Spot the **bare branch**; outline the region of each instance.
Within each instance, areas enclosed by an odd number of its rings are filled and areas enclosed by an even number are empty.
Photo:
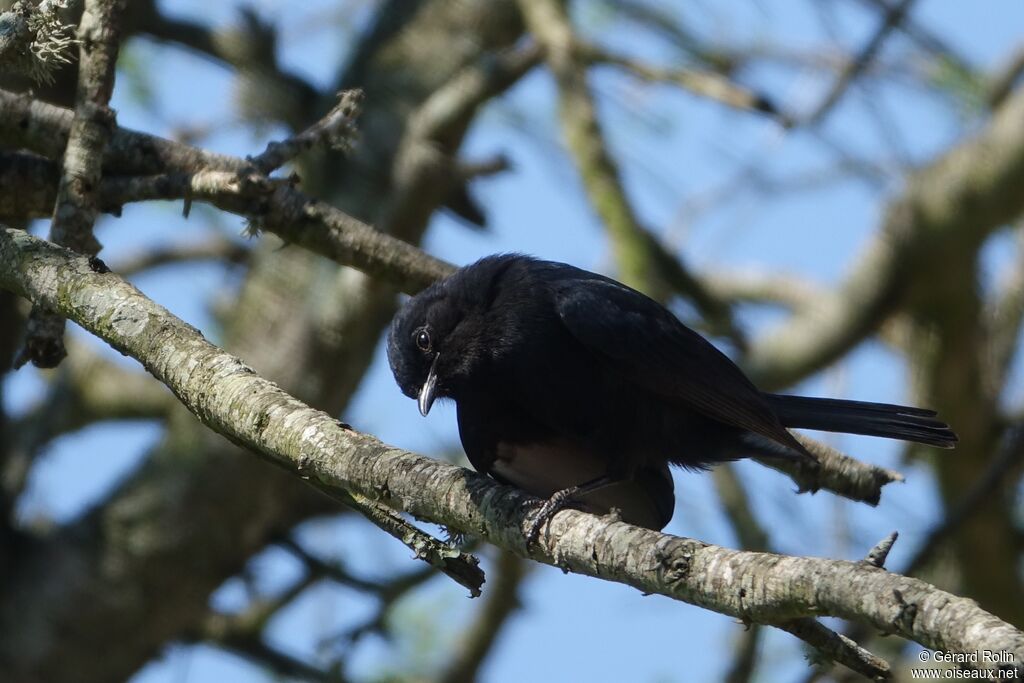
[[[560,0],[521,0],[520,6],[532,35],[543,47],[546,60],[555,76],[559,95],[559,114],[564,138],[575,163],[591,204],[603,222],[611,240],[622,281],[656,298],[664,298],[664,285],[651,275],[651,243],[645,238],[634,209],[622,186],[618,166],[608,151],[592,94],[586,80],[586,65],[574,48],[576,42],[565,6]]]
[[[280,142],[270,142],[263,153],[249,160],[258,172],[268,175],[299,155],[316,147],[321,147],[345,150],[352,144],[356,131],[355,125],[363,95],[361,90],[350,90],[339,93],[339,101],[321,120],[300,133]]]
[[[746,550],[765,551],[771,550],[768,534],[753,513],[747,492],[738,476],[732,463],[723,463],[712,470],[712,475],[717,493],[725,514],[742,548]],[[739,640],[734,647],[734,656],[729,668],[723,679],[723,683],[746,683],[754,679],[760,645],[765,631],[760,624],[744,623],[745,628],[738,636]]]
[[[526,563],[519,557],[510,552],[500,551],[491,574],[492,580],[485,598],[452,654],[445,669],[436,679],[437,683],[460,683],[477,680],[480,667],[491,650],[500,631],[514,611],[520,607],[519,596],[519,586],[528,569]]]
[[[881,24],[872,37],[857,54],[843,69],[830,90],[818,106],[801,124],[812,126],[824,119],[854,81],[869,65],[881,48],[887,37],[897,28],[909,11],[915,0],[900,0],[887,8]]]
[[[838,661],[853,670],[875,679],[888,678],[889,666],[885,661],[871,654],[851,640],[833,632],[814,619],[804,618],[780,624],[780,628],[803,640],[815,650],[818,665]],[[770,551],[768,535],[753,515],[745,492],[731,465],[726,464],[715,468],[713,474],[717,490],[728,518],[744,549],[760,551]],[[746,635],[748,642],[740,648],[740,656],[728,674],[729,682],[749,679],[754,665],[759,626],[747,623]]]
[[[144,251],[129,255],[109,264],[112,270],[125,277],[134,275],[164,266],[189,262],[206,261],[234,264],[242,263],[250,256],[250,249],[236,241],[221,237],[217,237],[199,242],[163,245]]]
[[[250,165],[245,159],[213,153],[199,148],[122,128],[116,128],[106,146],[103,159],[104,175],[144,175],[209,168],[243,171]],[[8,149],[29,149],[52,160],[60,160],[67,146],[74,112],[30,97],[0,89],[0,145]]]
[[[903,481],[904,477],[899,472],[855,460],[824,443],[794,432],[794,437],[816,457],[817,463],[781,459],[755,458],[761,464],[785,473],[798,484],[800,492],[814,492],[825,489],[856,501],[877,505],[880,499],[882,488],[890,483]]]
[[[646,82],[658,82],[676,85],[698,96],[710,99],[732,108],[767,115],[786,129],[794,124],[792,118],[782,112],[767,96],[745,87],[716,72],[684,67],[665,68],[647,64],[613,52],[602,47],[577,40],[573,47],[589,65],[606,64],[618,67]]]
[[[895,27],[913,41],[923,50],[930,53],[940,61],[948,63],[961,72],[969,73],[974,70],[970,62],[949,43],[924,26],[918,23],[911,16],[907,16]],[[884,15],[888,15],[895,8],[897,0],[859,0],[862,5],[871,7]]]
[[[485,579],[484,573],[479,567],[479,560],[473,555],[463,552],[453,544],[444,542],[429,535],[403,519],[399,513],[377,501],[355,492],[340,491],[335,487],[323,487],[313,480],[312,485],[360,512],[376,526],[401,542],[413,551],[415,557],[424,561],[469,590],[471,597],[479,597]]]
[[[781,624],[777,626],[813,646],[817,652],[825,655],[829,661],[836,661],[872,680],[884,680],[891,677],[889,664],[857,644],[848,637],[833,631],[812,618],[803,618]]]
[[[114,112],[109,108],[119,45],[121,17],[127,0],[86,0],[78,31],[80,49],[78,81],[75,111],[63,160],[63,168],[50,230],[50,240],[92,257],[99,252],[100,245],[93,235],[93,225],[99,212],[97,196],[100,183],[103,153],[115,124]],[[50,312],[35,307],[29,318],[25,348],[15,365],[19,367],[29,361],[41,368],[55,367],[66,355],[63,339],[64,322]]]
[[[1017,344],[1024,322],[1024,229],[1018,226],[1015,243],[1016,252],[1012,268],[985,305],[982,324],[986,330],[988,339],[986,352],[982,354],[982,367],[984,371],[984,380],[991,395],[999,395],[1010,367],[1017,353]]]
[[[822,286],[794,275],[743,270],[738,272],[726,272],[702,273],[700,276],[706,287],[720,300],[765,304],[774,304],[795,310],[808,308],[822,293]]]
[[[908,284],[930,273],[942,278],[943,250],[961,251],[981,242],[990,234],[1014,219],[1024,208],[1024,193],[1019,192],[1024,179],[1024,91],[1015,93],[994,115],[988,125],[975,136],[911,175],[901,196],[890,202],[879,234],[838,289],[818,298],[812,305],[799,309],[786,323],[753,342],[744,367],[759,386],[768,389],[783,386],[827,365],[873,332],[888,317],[906,302]]]
[[[989,79],[986,96],[986,101],[991,109],[997,109],[1011,93],[1024,72],[1024,44],[1021,44],[1016,50],[996,72]]]
[[[132,8],[139,22],[139,29],[157,40],[183,47],[232,69],[239,80],[240,103],[243,113],[253,118],[268,118],[283,121],[296,130],[305,124],[308,112],[319,106],[321,94],[315,86],[301,76],[286,69],[278,62],[276,54],[277,30],[273,23],[262,19],[254,7],[243,5],[239,7],[238,22],[215,28],[182,18],[167,16],[155,0],[137,0]]]

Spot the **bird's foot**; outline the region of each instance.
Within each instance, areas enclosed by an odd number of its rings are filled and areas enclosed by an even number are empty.
[[[575,486],[557,491],[538,505],[526,536],[527,546],[528,548],[534,544],[539,537],[540,530],[552,517],[572,502],[573,498],[579,491],[581,487]]]
[[[530,525],[526,538],[528,549],[537,540],[541,527],[552,518],[555,514],[576,501],[581,497],[615,483],[620,480],[607,475],[603,475],[594,479],[579,485],[569,487],[555,492],[546,500],[541,503]]]

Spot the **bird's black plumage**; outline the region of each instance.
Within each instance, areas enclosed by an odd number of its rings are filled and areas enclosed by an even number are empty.
[[[618,508],[626,521],[660,530],[671,519],[675,496],[668,464],[696,468],[754,455],[789,458],[812,458],[786,428],[799,427],[883,436],[951,448],[956,435],[930,411],[894,405],[777,395],[760,392],[728,357],[650,298],[611,279],[564,264],[517,255],[490,256],[461,269],[412,298],[394,318],[387,342],[388,361],[404,394],[417,399],[424,415],[436,396],[456,400],[461,441],[476,470],[545,498],[560,490],[600,480],[603,484],[579,497],[578,504],[596,513]]]

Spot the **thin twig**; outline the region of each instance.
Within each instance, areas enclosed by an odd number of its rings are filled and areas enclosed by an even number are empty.
[[[529,568],[523,559],[507,551],[500,551],[491,572],[492,579],[483,602],[468,627],[464,629],[462,637],[449,657],[445,669],[436,679],[436,683],[464,683],[477,680],[479,670],[486,657],[492,650],[498,636],[512,614],[520,607],[519,594],[520,585]]]
[[[849,87],[871,63],[889,35],[897,28],[909,11],[914,0],[900,0],[886,10],[880,26],[864,46],[846,65],[840,73],[829,91],[811,114],[801,121],[801,125],[813,126],[823,120],[840,99]]]
[[[980,507],[991,498],[993,494],[1004,482],[1007,472],[1024,460],[1024,426],[1016,425],[1008,430],[998,450],[985,469],[970,486],[966,493],[948,509],[942,520],[931,529],[903,570],[905,575],[915,575],[930,561],[941,544]]]
[[[803,618],[776,625],[781,629],[794,635],[812,646],[817,653],[823,654],[826,658],[826,662],[816,662],[820,665],[833,661],[840,663],[872,680],[884,680],[892,677],[889,664],[844,635],[831,630],[813,618]]]
[[[741,85],[721,74],[712,71],[681,67],[665,68],[644,63],[593,44],[576,40],[574,47],[585,62],[591,65],[606,64],[621,68],[635,77],[647,82],[657,82],[676,85],[698,96],[713,100],[731,108],[767,115],[786,129],[794,124],[793,119],[782,111],[768,96]]]
[[[219,263],[240,264],[250,256],[250,249],[239,242],[221,237],[200,242],[163,245],[135,254],[131,254],[109,264],[111,269],[126,277],[170,265],[201,261],[211,261]]]
[[[268,175],[299,155],[316,147],[345,150],[350,149],[356,134],[355,120],[358,118],[363,95],[360,89],[339,92],[339,101],[323,118],[305,130],[280,142],[270,142],[264,152],[250,159],[255,169],[263,174]]]
[[[484,572],[479,566],[479,560],[474,556],[463,551],[451,544],[432,537],[405,520],[394,510],[381,503],[354,492],[341,492],[335,487],[321,487],[314,480],[313,485],[361,513],[376,526],[401,542],[413,551],[415,558],[422,560],[469,590],[472,597],[479,597],[485,579]]]

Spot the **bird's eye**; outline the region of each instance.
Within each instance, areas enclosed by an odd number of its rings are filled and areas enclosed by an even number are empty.
[[[432,348],[430,336],[426,329],[421,329],[414,333],[414,338],[416,345],[421,351],[428,352]]]

